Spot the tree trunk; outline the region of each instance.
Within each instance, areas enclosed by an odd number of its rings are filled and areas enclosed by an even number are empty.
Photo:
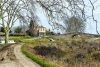
[[[9,35],[9,31],[6,31],[5,34],[5,44],[8,44]]]

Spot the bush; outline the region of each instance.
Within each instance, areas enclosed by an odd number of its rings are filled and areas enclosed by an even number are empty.
[[[100,52],[95,52],[97,53],[93,53],[92,58],[93,56],[93,59],[100,62]]]
[[[49,64],[51,63],[45,61],[44,59],[40,58],[33,54],[29,51],[28,52],[27,47],[29,46],[23,45],[21,49],[24,54],[31,59],[42,66],[43,67],[57,67],[57,66],[53,64]]]
[[[60,49],[57,48],[53,46],[48,46],[50,47],[44,46],[36,46],[35,48],[34,46],[35,51],[40,55],[45,56],[56,57],[58,59],[65,56],[66,53]]]
[[[86,57],[85,54],[79,53],[77,54],[76,54],[75,58],[78,62],[82,62]]]
[[[17,27],[15,30],[15,33],[21,33],[22,32],[22,28],[21,27]]]

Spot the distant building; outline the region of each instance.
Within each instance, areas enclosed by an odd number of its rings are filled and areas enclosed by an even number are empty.
[[[40,27],[37,27],[38,33],[39,36],[43,36],[46,35],[46,28],[42,26],[38,26]]]
[[[31,27],[28,31],[29,35],[34,36],[42,36],[46,35],[46,28],[42,26],[33,26],[35,27]]]

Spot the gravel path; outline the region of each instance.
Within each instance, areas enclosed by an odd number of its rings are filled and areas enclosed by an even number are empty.
[[[0,67],[40,67],[40,66],[28,58],[24,55],[23,55],[21,51],[21,46],[23,45],[14,45],[16,46],[11,46],[7,48],[0,52]]]

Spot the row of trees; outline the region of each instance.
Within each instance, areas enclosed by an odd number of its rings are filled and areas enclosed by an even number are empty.
[[[70,33],[69,32],[71,33],[76,32],[76,33],[79,32],[84,32],[85,28],[85,22],[82,22],[84,21],[80,18],[73,16],[74,17],[70,17],[70,18],[65,20],[66,30],[66,32]],[[31,20],[29,27],[30,33],[32,29],[34,34],[35,31],[36,33],[35,28],[38,27],[38,24],[36,24],[32,21]],[[27,32],[25,31],[21,31],[24,29],[20,26],[17,27],[12,31],[16,33]],[[54,32],[50,32],[50,30],[49,30],[45,33],[50,34],[54,34]],[[4,28],[2,26],[1,28],[1,32],[5,32]],[[12,32],[10,29],[10,34]]]
[[[11,32],[17,33],[21,33],[22,32],[22,28],[18,26],[18,27],[15,28],[13,32],[11,29],[9,33],[13,33]],[[5,31],[3,27],[2,26],[0,32],[6,33],[5,32]]]

